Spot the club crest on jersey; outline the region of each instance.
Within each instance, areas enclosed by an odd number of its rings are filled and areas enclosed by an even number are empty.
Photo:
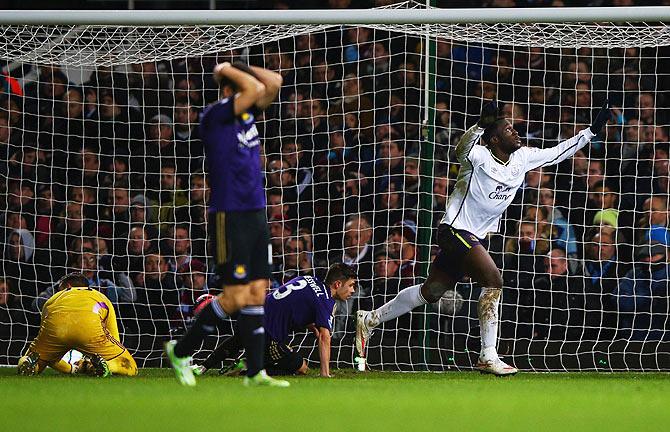
[[[501,200],[503,201],[508,199],[511,195],[505,193],[510,191],[513,187],[505,187],[502,185],[497,185],[496,190],[488,195],[489,199],[496,200]]]
[[[242,279],[246,278],[247,274],[246,266],[244,265],[236,265],[234,269],[233,276],[237,279]]]
[[[512,176],[517,177],[521,172],[521,165],[519,164],[513,164],[511,168],[511,172]]]
[[[240,117],[244,124],[249,124],[254,121],[254,116],[251,114],[246,112],[242,114],[241,115]]]

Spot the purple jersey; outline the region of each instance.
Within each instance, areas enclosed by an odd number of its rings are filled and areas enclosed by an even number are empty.
[[[265,301],[265,310],[264,323],[266,334],[273,340],[277,342],[285,342],[292,331],[304,330],[307,325],[312,324],[320,328],[326,328],[332,332],[334,300],[332,299],[328,288],[318,279],[308,276],[299,276],[267,294]]]
[[[234,113],[234,98],[226,98],[208,106],[202,114],[200,121],[200,131],[208,163],[211,192],[209,211],[248,211],[265,209],[266,201],[263,186],[263,175],[260,164],[260,140],[253,113],[248,112],[236,117]]]

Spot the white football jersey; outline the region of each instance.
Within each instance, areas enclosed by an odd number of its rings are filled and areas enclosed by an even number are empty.
[[[589,142],[594,135],[589,128],[582,130],[575,136],[551,148],[541,149],[530,147],[522,147],[510,155],[509,160],[505,163],[496,158],[487,147],[476,144],[485,130],[475,125],[466,131],[457,145],[456,156],[461,165],[454,189],[446,204],[446,212],[441,222],[458,229],[467,230],[482,240],[488,233],[497,231],[501,216],[513,200],[517,191],[524,181],[526,172],[542,166],[554,165],[572,156]]]

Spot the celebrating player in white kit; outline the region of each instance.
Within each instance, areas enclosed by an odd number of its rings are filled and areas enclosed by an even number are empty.
[[[606,101],[590,127],[552,148],[542,149],[522,146],[518,133],[507,119],[499,118],[496,102],[492,101],[483,107],[478,123],[466,131],[457,145],[456,156],[461,165],[455,188],[446,205],[446,212],[438,228],[438,244],[441,250],[431,265],[428,277],[425,283],[405,288],[392,300],[373,311],[357,311],[356,344],[360,356],[365,357],[365,347],[372,330],[381,323],[394,319],[421,305],[437,302],[445,291],[452,289],[463,276],[467,275],[482,287],[478,305],[481,339],[481,348],[477,369],[483,372],[498,375],[514,375],[518,370],[502,361],[497,354],[498,307],[503,281],[501,274],[482,243],[489,232],[496,231],[503,213],[512,202],[528,171],[541,167],[557,164],[572,156],[598,134],[611,115]],[[480,137],[485,145],[477,145]]]

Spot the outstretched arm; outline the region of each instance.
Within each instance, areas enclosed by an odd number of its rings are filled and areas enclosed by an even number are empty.
[[[525,147],[524,150],[528,154],[527,167],[527,171],[543,166],[548,166],[557,164],[573,156],[579,150],[588,144],[594,136],[602,130],[602,128],[609,118],[610,112],[608,103],[606,100],[590,127],[582,130],[575,136],[567,140],[560,142],[557,146],[546,149],[540,149]]]

